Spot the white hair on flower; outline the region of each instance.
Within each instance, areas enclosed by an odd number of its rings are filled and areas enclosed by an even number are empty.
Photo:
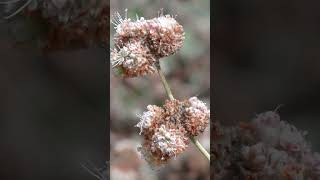
[[[128,20],[130,21],[131,20],[127,18],[127,11],[129,10],[125,9],[125,17],[123,20],[119,12],[115,12],[111,17],[111,23],[116,26],[113,28],[117,29],[117,27],[125,21]]]
[[[150,105],[146,108],[149,110],[145,112],[144,111],[142,115],[136,115],[140,118],[140,122],[136,125],[135,126],[135,127],[139,127],[140,129],[139,135],[140,133],[140,136],[143,131],[143,129],[146,129],[150,127],[153,120],[153,118],[155,114],[151,105]]]
[[[159,149],[162,153],[167,155],[171,157],[176,157],[177,154],[186,148],[186,145],[184,141],[183,140],[184,137],[177,133],[176,129],[170,129],[165,127],[165,125],[161,125],[157,132],[153,135],[152,139],[152,143],[151,150],[154,151],[157,149]]]
[[[210,117],[210,110],[207,108],[205,103],[200,100],[196,97],[192,97],[188,99],[190,100],[189,101],[191,105],[190,107],[186,109],[186,110],[191,112],[195,114],[204,113],[209,115]]]

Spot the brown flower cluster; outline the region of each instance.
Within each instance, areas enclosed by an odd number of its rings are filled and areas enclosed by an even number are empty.
[[[140,128],[140,133],[144,138],[143,146],[138,148],[148,163],[154,167],[167,163],[171,159],[184,152],[188,145],[190,136],[199,135],[208,125],[210,116],[210,112],[202,101],[195,97],[193,97],[187,100],[181,101],[176,100],[166,101],[163,107],[152,105],[147,106],[147,111],[140,116],[140,122],[135,126]]]
[[[43,16],[51,25],[48,38],[47,48],[57,48],[62,47],[79,45],[83,47],[87,47],[99,44],[100,43],[107,45],[109,42],[108,33],[109,35],[109,26],[107,25],[109,21],[109,5],[108,1],[104,0],[100,0],[78,1],[70,0],[56,1],[50,0],[52,1],[39,1],[39,5]]]
[[[174,54],[183,46],[184,34],[183,28],[174,18],[169,15],[164,15],[161,13],[159,17],[148,20],[146,20],[142,17],[134,21],[127,17],[127,14],[123,20],[119,13],[116,13],[113,18],[112,22],[115,26],[116,33],[114,37],[115,48],[112,50],[111,61],[113,68],[118,68],[122,73],[124,77],[135,77],[144,75],[155,72],[155,63],[161,58]],[[135,48],[130,48],[130,46],[135,46]]]
[[[118,50],[114,49],[111,51],[112,67],[117,67],[118,65],[118,69],[124,76],[125,77],[134,77],[138,75],[140,76],[155,72],[156,68],[152,65],[149,64],[154,64],[156,60],[152,54],[151,54],[149,49],[142,45],[140,41],[136,41],[134,42],[128,43],[128,45],[121,48],[119,46]]]
[[[225,127],[221,126],[218,122],[213,122],[212,128],[213,141],[211,149],[211,153],[215,157],[212,166],[214,173],[214,179],[237,179],[266,180],[272,179],[279,180],[302,180],[306,179],[311,180],[317,180],[320,176],[320,154],[312,152],[310,144],[305,139],[306,132],[300,130],[284,121],[281,121],[279,114],[273,111],[258,114],[251,122],[241,123],[237,126]]]
[[[13,1],[7,5],[7,11],[11,13],[7,18],[12,16],[19,12],[15,9],[23,8],[22,12],[24,16],[29,17],[38,28],[44,30],[41,42],[46,50],[71,49],[85,48],[99,45],[101,44],[108,45],[109,41],[109,2],[106,0],[88,0],[84,1],[68,0],[30,0],[26,1]]]

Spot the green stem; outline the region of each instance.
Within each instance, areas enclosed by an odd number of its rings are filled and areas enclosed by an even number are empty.
[[[169,85],[167,82],[165,77],[161,69],[161,68],[160,64],[159,59],[156,64],[155,64],[159,75],[162,83],[170,100],[174,100],[174,98]],[[193,136],[189,137],[190,139],[195,145],[200,152],[210,161],[210,156],[209,154],[201,144],[198,140],[195,139],[195,137],[191,137]]]
[[[201,144],[198,140],[195,139],[195,137],[190,137],[190,139],[195,145],[202,154],[210,161],[210,155],[206,150]]]
[[[165,77],[161,69],[159,59],[156,64],[155,64],[159,75],[162,83],[170,100],[174,100],[174,98],[169,85],[167,82]]]

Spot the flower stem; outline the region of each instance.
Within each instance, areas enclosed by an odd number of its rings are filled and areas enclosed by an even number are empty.
[[[190,137],[191,140],[202,154],[210,161],[210,156],[208,152],[206,150],[201,144],[198,140],[195,139],[195,137]]]
[[[157,63],[155,65],[157,69],[159,75],[162,83],[170,100],[174,100],[174,98],[169,85],[167,82],[165,77],[161,69],[160,63],[158,60]],[[195,139],[195,137],[191,137],[193,136],[189,137],[190,139],[195,145],[200,152],[210,161],[210,156],[209,154],[201,144],[198,140]]]
[[[165,77],[162,71],[160,66],[160,62],[158,61],[157,60],[156,66],[158,73],[160,77],[161,81],[163,85],[170,100],[174,100],[174,98],[169,85],[167,82]]]

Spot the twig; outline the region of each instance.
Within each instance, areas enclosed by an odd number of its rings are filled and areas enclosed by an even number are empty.
[[[161,69],[161,68],[160,64],[159,59],[156,64],[155,64],[159,75],[162,83],[170,100],[174,100],[174,98],[169,85],[167,82],[165,77]]]

